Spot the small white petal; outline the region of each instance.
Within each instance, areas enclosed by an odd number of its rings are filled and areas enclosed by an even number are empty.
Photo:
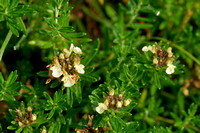
[[[70,87],[74,85],[75,83],[75,82],[72,78],[73,76],[68,74],[63,68],[63,75],[64,75],[62,79],[63,83],[64,81],[64,86],[66,87]]]
[[[74,44],[72,42],[70,46],[70,51],[73,51],[74,47]]]
[[[153,64],[158,64],[158,59],[156,58],[153,59]]]
[[[153,47],[150,45],[149,47],[148,45],[148,50],[151,51],[152,51]]]
[[[68,58],[71,54],[71,49],[70,51],[65,48],[63,50],[65,54],[65,57]]]
[[[79,64],[74,66],[78,73],[84,74],[85,73],[84,68],[85,66],[83,64]]]
[[[124,106],[128,106],[130,104],[131,100],[132,99],[128,99],[124,101]]]
[[[52,71],[52,76],[56,78],[59,78],[63,73],[63,71],[62,71],[60,66],[58,66],[55,65],[49,69]]]
[[[106,105],[103,103],[98,103],[98,107],[96,107],[96,111],[100,114],[101,114],[106,110],[108,109]]]
[[[74,47],[73,51],[77,54],[82,54],[82,50],[78,47]]]
[[[169,74],[170,74],[174,73],[174,69],[177,67],[172,64],[169,64],[167,70],[166,68],[166,73]]]
[[[64,76],[62,79],[63,82],[64,80],[64,86],[66,87],[70,87],[74,85],[75,83],[75,81],[73,80],[71,75],[67,75],[69,76]]]
[[[143,52],[147,52],[149,50],[147,46],[144,46],[142,49]]]

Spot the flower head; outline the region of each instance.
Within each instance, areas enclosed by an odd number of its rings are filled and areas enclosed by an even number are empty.
[[[80,77],[79,77],[78,73],[84,74],[85,73],[84,68],[85,67],[81,62],[80,54],[82,54],[82,52],[80,48],[79,47],[75,47],[74,44],[71,44],[70,49],[64,48],[62,53],[60,53],[60,55],[53,58],[52,64],[48,65],[49,68],[50,66],[50,73],[49,71],[50,78],[46,82],[47,85],[52,79],[57,78],[59,82],[63,81],[65,87],[69,87],[73,86],[77,82]]]
[[[168,47],[168,49],[166,50],[159,45],[153,45],[151,46],[144,46],[142,49],[142,51],[147,52],[147,51],[151,51],[151,52],[153,55],[153,61],[152,61],[154,65],[159,66],[168,66],[166,70],[167,75],[168,74],[170,74],[174,73],[174,69],[177,67],[173,65],[174,57],[172,50],[172,47]]]

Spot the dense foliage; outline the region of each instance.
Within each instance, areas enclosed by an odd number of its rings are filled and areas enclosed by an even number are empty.
[[[120,133],[151,132],[156,133],[187,132],[191,133],[200,132],[200,113],[199,109],[200,101],[200,27],[200,1],[194,0],[80,0],[0,0],[0,80],[0,133],[14,132],[37,133],[71,132],[84,133]]]

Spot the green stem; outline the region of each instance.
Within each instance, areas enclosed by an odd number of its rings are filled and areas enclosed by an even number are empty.
[[[2,59],[2,57],[5,49],[12,35],[12,31],[10,29],[4,41],[0,50],[0,62]]]
[[[200,61],[187,51],[179,46],[175,44],[172,44],[172,46],[178,49],[182,52],[184,53],[190,58],[194,61],[199,65],[200,65]]]
[[[30,32],[33,27],[34,27],[35,23],[35,21],[31,21],[33,22],[31,23],[29,28],[27,29],[26,34],[27,35],[23,34],[23,35],[14,47],[15,50],[19,49],[21,44],[26,38]]]

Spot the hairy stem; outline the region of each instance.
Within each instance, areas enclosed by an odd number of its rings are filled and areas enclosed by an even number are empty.
[[[2,59],[2,57],[5,49],[12,35],[12,31],[10,29],[1,47],[0,52],[0,62]]]

